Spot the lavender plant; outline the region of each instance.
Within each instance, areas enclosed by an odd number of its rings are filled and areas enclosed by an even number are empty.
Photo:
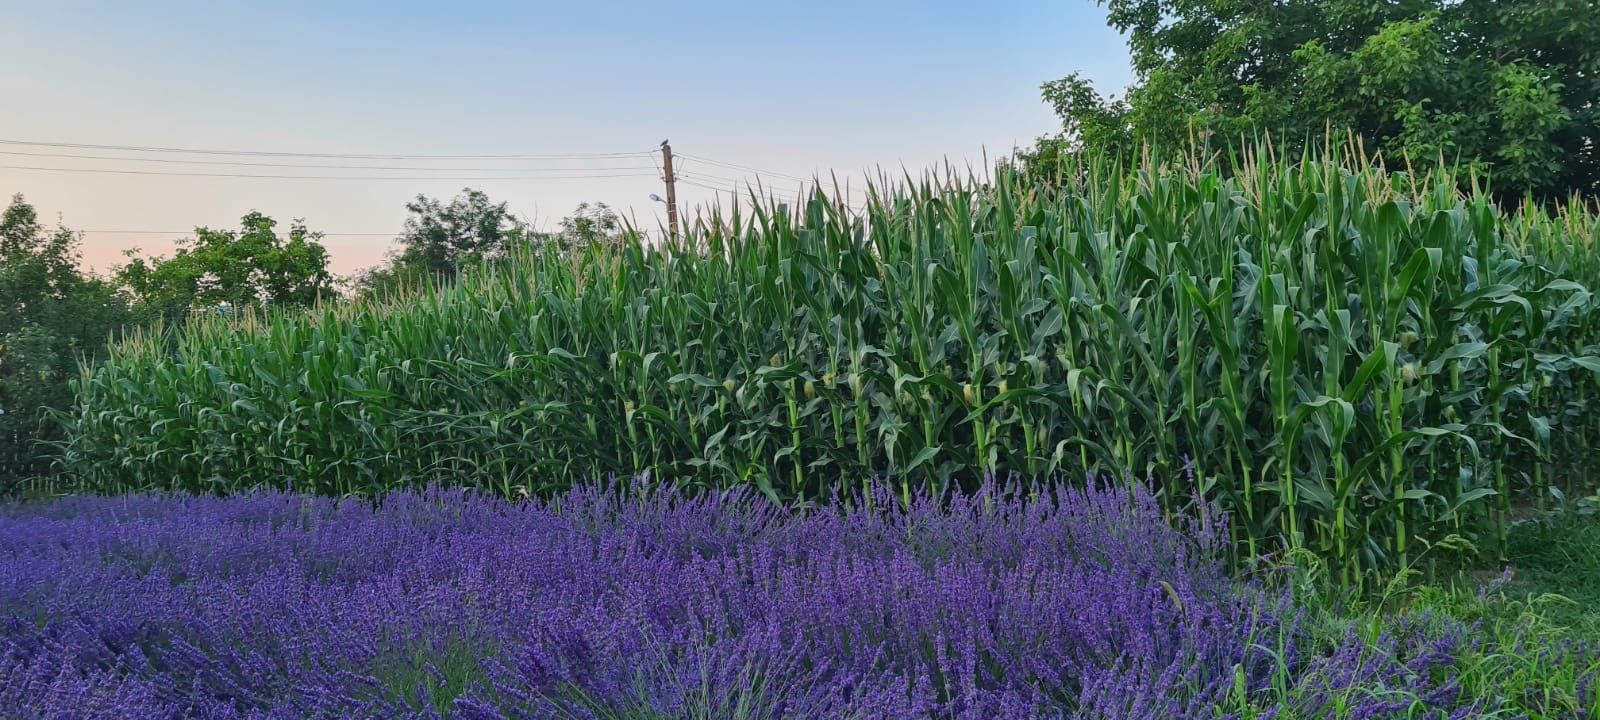
[[[1217,558],[1228,544],[1223,521],[1207,509],[1169,526],[1157,501],[1139,486],[1011,490],[991,485],[972,495],[899,501],[899,490],[879,487],[841,503],[793,513],[745,490],[693,495],[581,488],[550,500],[511,503],[470,492],[395,493],[373,502],[266,493],[227,498],[162,495],[64,498],[53,503],[0,506],[0,718],[738,718],[1275,718],[1464,717],[1522,707],[1494,694],[1492,677],[1468,693],[1451,670],[1464,653],[1460,628],[1405,627],[1324,641],[1311,639],[1286,593],[1229,577]],[[1574,646],[1568,666],[1588,668],[1543,688],[1549,717],[1568,717],[1593,701],[1594,655]]]

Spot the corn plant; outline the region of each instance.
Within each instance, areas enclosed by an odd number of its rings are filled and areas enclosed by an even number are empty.
[[[948,172],[876,183],[861,211],[820,186],[803,196],[709,209],[672,242],[517,256],[443,289],[234,320],[208,320],[130,340],[82,376],[59,458],[77,481],[94,490],[167,488],[224,492],[266,486],[335,494],[366,494],[439,482],[481,486],[508,495],[547,493],[593,477],[645,473],[696,488],[753,485],[778,503],[830,498],[886,475],[902,490],[972,488],[989,475],[1030,480],[1090,474],[1151,481],[1171,514],[1203,501],[1226,509],[1243,559],[1284,548],[1321,554],[1346,581],[1471,549],[1493,553],[1516,508],[1588,485],[1600,418],[1595,412],[1600,264],[1591,247],[1600,218],[1589,206],[1503,208],[1446,169],[1424,177],[1392,171],[1355,150],[1290,160],[1264,154],[1183,165],[1080,162],[1047,177],[1002,169],[983,179]]]

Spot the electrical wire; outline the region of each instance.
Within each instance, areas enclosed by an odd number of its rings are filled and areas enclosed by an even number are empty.
[[[393,160],[416,159],[587,159],[629,157],[641,157],[654,154],[654,150],[648,151],[575,154],[494,154],[472,155],[381,154],[341,153],[318,153],[169,147],[30,141],[10,139],[0,139],[0,144],[74,149],[111,150],[131,152],[168,153],[240,156],[303,157],[347,159],[378,159]]]
[[[73,232],[88,234],[158,235],[187,235],[195,233],[195,229],[166,231],[162,230],[126,230],[104,229],[92,229],[88,230],[78,230]],[[331,232],[311,231],[317,235],[332,237],[393,237],[398,236],[399,232]]]
[[[674,173],[679,177],[686,176],[714,182],[719,182],[731,184],[747,184],[752,186],[786,188],[798,191],[810,186],[810,183],[795,182],[763,177],[732,177],[695,170],[685,173]]]
[[[697,187],[715,190],[719,192],[731,192],[743,195],[747,189],[759,195],[763,194],[784,195],[797,195],[801,193],[799,189],[789,190],[767,186],[758,186],[754,184],[725,184],[721,185],[699,182],[691,178],[685,179],[680,178],[679,182]]]
[[[721,193],[725,192],[734,194],[738,194],[738,189],[731,187],[721,187],[697,182],[691,179],[680,178],[676,178],[676,181],[688,185]]]
[[[812,181],[793,180],[782,177],[769,175],[763,175],[759,173],[743,174],[732,176],[726,175],[727,171],[708,164],[703,172],[698,165],[691,164],[697,162],[692,160],[690,164],[686,166],[690,173],[704,177],[726,182],[749,182],[749,178],[754,178],[767,185],[783,185],[797,187],[804,187],[810,185]]]
[[[864,202],[871,197],[859,187],[847,187],[840,185],[835,194],[835,188],[819,185],[807,185],[799,187],[787,187],[768,184],[762,185],[742,179],[733,179],[722,177],[711,177],[697,173],[689,175],[687,179],[680,178],[681,182],[702,181],[694,183],[697,187],[713,187],[709,183],[724,183],[716,188],[725,192],[730,186],[737,187],[742,185],[757,191],[764,191],[780,195],[792,195],[809,194],[820,188],[824,193],[841,197],[846,200],[853,202],[859,201]]]
[[[680,178],[685,175],[692,178],[713,183],[723,183],[735,185],[746,184],[752,187],[774,189],[793,194],[810,191],[815,188],[822,188],[826,192],[832,192],[833,186],[825,179],[817,179],[810,181],[785,181],[770,177],[756,175],[758,182],[748,178],[737,178],[696,170],[688,173],[679,173]],[[839,185],[838,190],[848,197],[854,198],[864,192],[861,188]]]
[[[520,176],[397,176],[295,175],[226,173],[188,172],[77,168],[61,168],[9,165],[0,165],[0,169],[63,172],[192,177],[249,178],[310,180],[385,180],[428,181],[484,181],[507,180],[570,180],[595,178],[650,177],[648,173]]]
[[[101,160],[192,165],[274,167],[308,169],[340,169],[466,172],[540,172],[600,170],[647,170],[658,166],[643,166],[639,165],[623,166],[553,168],[521,167],[502,168],[488,167],[454,167],[346,165],[310,164],[213,160],[194,160],[163,158],[146,158],[68,153],[43,153],[0,150],[0,155]]]
[[[691,154],[679,153],[682,157],[732,169],[785,178],[804,183],[810,181],[805,178],[743,165],[721,161]]]
[[[800,188],[789,188],[770,185],[759,185],[755,183],[737,182],[720,182],[692,176],[679,181],[702,187],[712,187],[721,190],[729,190],[743,193],[747,191],[758,194],[773,194],[789,196],[794,195],[809,194],[808,190]]]
[[[154,176],[312,180],[492,181],[497,180],[567,180],[650,177],[648,172],[613,172],[655,170],[657,179],[666,179],[657,151],[553,154],[484,154],[476,155],[348,153],[322,153],[56,142],[0,139],[0,146],[111,151],[127,153],[180,154],[220,156],[372,160],[560,160],[607,162],[649,157],[653,165],[608,165],[584,167],[445,167],[292,163],[129,157],[91,154],[0,150],[0,155],[34,157],[232,167],[275,167],[305,169],[437,172],[534,173],[527,175],[448,176],[364,175],[329,175],[168,171],[107,168],[74,168],[0,164],[0,169],[32,171]],[[755,177],[729,177],[719,172],[677,171],[674,179],[688,186],[740,195],[740,189],[774,195],[800,195],[821,181],[692,154],[677,153],[681,159],[728,171],[753,173]],[[185,234],[193,231],[124,230],[88,230],[100,234]],[[395,233],[321,233],[327,236],[391,236]]]

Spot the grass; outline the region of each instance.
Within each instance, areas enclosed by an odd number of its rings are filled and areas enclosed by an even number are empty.
[[[1600,519],[1592,498],[1515,523],[1508,535],[1508,561],[1504,567],[1484,566],[1438,582],[1402,588],[1367,610],[1372,613],[1437,612],[1468,622],[1479,623],[1492,627],[1526,624],[1536,627],[1538,635],[1554,638],[1568,638],[1600,644]]]
[[[1397,627],[1413,627],[1425,637],[1439,638],[1444,627],[1466,627],[1450,660],[1432,671],[1455,677],[1465,697],[1510,698],[1511,703],[1483,709],[1472,717],[1548,720],[1592,717],[1600,698],[1594,684],[1600,663],[1592,648],[1600,647],[1600,519],[1587,501],[1516,524],[1508,534],[1509,571],[1488,567],[1431,582],[1406,584],[1403,579],[1392,583],[1388,593],[1379,597],[1358,597],[1314,581],[1299,588],[1296,596],[1307,613],[1310,643],[1329,653],[1353,636],[1374,647],[1381,647]],[[1381,691],[1395,704],[1387,718],[1433,717],[1423,697],[1406,695],[1404,689],[1354,685],[1343,690],[1350,696],[1334,703],[1352,705]],[[1293,708],[1301,693],[1286,691],[1278,696],[1282,707]],[[1395,645],[1397,654],[1407,652],[1402,645]]]
[[[1591,503],[1586,501],[1573,511],[1545,519],[1525,521],[1511,532],[1510,561],[1513,572],[1510,581],[1494,591],[1502,615],[1529,613],[1538,616],[1551,633],[1576,636],[1600,642],[1600,517]]]

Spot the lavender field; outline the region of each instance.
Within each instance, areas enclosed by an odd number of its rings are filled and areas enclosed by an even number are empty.
[[[267,492],[224,499],[175,495],[80,497],[0,507],[0,718],[1356,718],[1583,717],[1596,701],[1596,652],[1574,642],[1499,649],[1455,622],[1410,615],[1331,631],[1282,590],[1230,577],[1218,560],[1228,541],[1211,512],[1170,526],[1156,502],[1139,487],[1058,488],[1030,499],[992,489],[940,503],[922,497],[905,510],[891,492],[793,513],[744,491],[690,498],[667,491],[633,494],[580,490],[550,500],[515,503],[464,492],[395,493],[375,504]],[[1483,660],[1510,648],[1565,671],[1547,677]]]
[[[1413,178],[1354,151],[1348,156],[1231,166],[1098,165],[1061,177],[1014,172],[890,184],[861,211],[824,192],[749,214],[709,212],[686,234],[658,245],[633,232],[613,246],[518,251],[416,294],[215,316],[126,336],[75,380],[49,477],[30,478],[0,510],[0,718],[568,718],[577,720],[1012,719],[1166,720],[1587,719],[1600,705],[1600,498],[1594,491],[1600,382],[1600,214],[1586,204],[1509,211],[1447,169]]]

